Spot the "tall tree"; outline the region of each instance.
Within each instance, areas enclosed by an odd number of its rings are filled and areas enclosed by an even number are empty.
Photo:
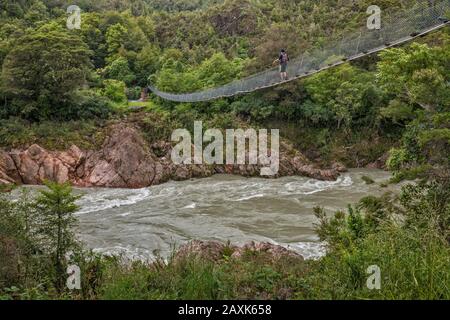
[[[76,220],[72,214],[77,211],[79,207],[74,203],[79,197],[72,194],[72,188],[67,184],[60,185],[52,182],[47,182],[46,186],[50,189],[41,191],[39,196],[36,200],[36,209],[41,214],[40,225],[40,233],[45,241],[47,250],[52,260],[54,267],[54,284],[59,291],[63,290],[66,277],[65,276],[66,255],[71,251],[77,248],[77,244],[73,230]]]
[[[10,113],[34,120],[49,118],[59,118],[64,117],[65,110],[70,107],[74,91],[80,88],[86,83],[86,79],[91,67],[90,52],[87,46],[77,35],[53,26],[41,28],[23,36],[17,40],[5,59],[2,70],[1,79],[3,91],[12,101]]]

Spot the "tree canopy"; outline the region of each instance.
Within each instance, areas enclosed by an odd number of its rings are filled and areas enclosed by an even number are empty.
[[[23,118],[38,119],[61,115],[64,111],[65,106],[71,103],[74,91],[81,88],[87,81],[91,65],[90,52],[80,37],[58,29],[42,28],[26,34],[15,41],[13,47],[4,60],[1,76],[2,88],[3,92],[12,99],[10,112],[20,114]]]

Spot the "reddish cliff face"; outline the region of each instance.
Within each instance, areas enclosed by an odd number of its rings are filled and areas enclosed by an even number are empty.
[[[27,150],[0,151],[0,184],[14,183],[19,184],[42,184],[46,179],[62,183],[68,181],[75,186],[84,187],[101,187],[140,188],[158,184],[171,180],[183,180],[210,176],[216,173],[223,173],[247,176],[259,176],[260,167],[252,165],[176,165],[171,162],[170,155],[172,148],[171,143],[159,142],[149,146],[135,128],[129,126],[115,125],[99,151],[84,151],[74,145],[66,151],[48,151],[38,145],[32,145]],[[277,176],[301,175],[324,180],[334,180],[346,168],[337,167],[327,170],[318,169],[312,165],[298,152],[282,143],[280,155],[280,168]]]

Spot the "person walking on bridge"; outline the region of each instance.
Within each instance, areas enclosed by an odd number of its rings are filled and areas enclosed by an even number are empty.
[[[287,70],[287,66],[289,59],[289,57],[285,49],[281,49],[281,51],[278,59],[274,60],[273,64],[279,63],[280,75],[282,81],[288,80]]]

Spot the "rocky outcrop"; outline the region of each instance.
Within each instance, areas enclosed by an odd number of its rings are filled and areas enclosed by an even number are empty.
[[[150,145],[144,140],[137,129],[130,126],[120,125],[115,125],[106,139],[101,149],[97,151],[89,151],[81,150],[75,145],[65,151],[49,151],[35,144],[24,150],[0,151],[0,184],[41,184],[46,180],[55,181],[61,183],[68,181],[75,186],[84,187],[110,187],[139,188],[162,183],[171,180],[184,180],[192,178],[207,177],[217,173],[235,174],[245,176],[259,176],[261,166],[255,165],[174,165],[170,159],[172,147],[171,143],[161,141]],[[334,168],[326,170],[319,169],[309,163],[305,157],[287,144],[281,143],[279,172],[275,177],[295,175],[300,175],[325,180],[335,180],[339,174],[340,168]]]
[[[84,154],[76,146],[72,146],[68,151],[62,152],[50,152],[37,145],[33,145],[24,151],[14,151],[7,153],[0,150],[0,179],[4,182],[22,184],[40,184],[46,180],[55,181],[61,183],[72,180],[73,176],[73,172],[77,165],[81,160]],[[76,184],[76,180],[72,181]]]
[[[386,164],[387,161],[389,157],[389,152],[387,152],[385,153],[375,161],[367,165],[366,168],[373,169],[380,169],[385,170],[387,169]]]
[[[0,184],[16,183],[22,183],[21,177],[18,173],[17,168],[13,160],[9,154],[0,150]]]
[[[258,253],[266,254],[273,261],[283,258],[292,258],[301,261],[305,260],[302,256],[295,252],[278,245],[266,242],[257,243],[252,241],[242,246],[238,246],[229,244],[225,244],[217,241],[206,241],[194,240],[182,246],[178,249],[174,259],[182,259],[188,256],[193,255],[198,256],[211,261],[217,262],[221,260],[226,256],[237,259],[241,259],[244,255]]]

